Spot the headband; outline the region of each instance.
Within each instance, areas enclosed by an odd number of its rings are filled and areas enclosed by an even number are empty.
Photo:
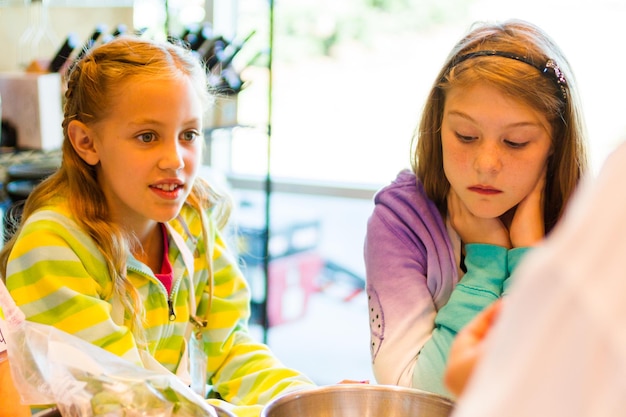
[[[490,50],[480,50],[463,55],[453,60],[450,65],[448,71],[464,61],[477,57],[494,56],[502,57],[516,60],[527,64],[539,70],[543,74],[550,78],[559,88],[563,99],[567,102],[567,82],[563,73],[557,64],[553,59],[549,59],[542,65],[537,65],[530,58],[513,53],[504,51]]]

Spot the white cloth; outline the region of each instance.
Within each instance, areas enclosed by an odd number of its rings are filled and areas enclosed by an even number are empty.
[[[543,245],[530,253],[518,268],[511,293],[506,300],[499,318],[488,339],[485,353],[456,408],[453,417],[535,417],[539,416],[562,417],[625,416],[626,410],[626,143],[622,145],[608,158],[596,180],[585,180],[561,223]]]

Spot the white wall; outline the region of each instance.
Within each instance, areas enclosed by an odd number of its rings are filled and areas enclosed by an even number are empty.
[[[57,47],[47,47],[44,52],[47,57],[52,57],[70,32],[76,33],[80,42],[86,41],[90,34],[98,24],[103,24],[112,30],[117,24],[124,24],[129,28],[133,29],[133,13],[132,0],[124,0],[126,6],[122,1],[100,0],[97,7],[84,7],[95,2],[84,1],[80,3],[60,0],[52,0],[49,7],[50,25],[58,41]],[[20,38],[27,26],[27,16],[26,9],[22,2],[13,0],[4,3],[0,0],[0,63],[0,71],[14,71],[19,69],[17,48]]]

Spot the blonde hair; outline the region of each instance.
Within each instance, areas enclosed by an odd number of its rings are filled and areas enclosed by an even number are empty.
[[[56,196],[62,196],[68,199],[70,210],[76,222],[95,242],[106,262],[112,281],[112,296],[118,296],[128,316],[133,318],[133,329],[141,329],[142,306],[138,293],[126,277],[126,256],[137,243],[135,239],[112,221],[104,194],[97,180],[95,167],[88,164],[76,153],[68,136],[68,126],[71,120],[78,120],[86,124],[94,123],[107,115],[107,110],[116,105],[113,101],[119,84],[130,79],[144,79],[157,80],[189,77],[207,110],[212,101],[204,67],[190,51],[182,46],[169,43],[124,36],[117,38],[90,51],[70,69],[65,94],[63,129],[62,160],[60,168],[33,190],[25,203],[21,217],[22,222]],[[209,221],[207,211],[213,211],[219,228],[225,225],[230,214],[231,205],[227,196],[220,194],[200,178],[196,179],[186,203],[193,207],[201,215],[203,228],[202,232],[207,251],[208,265],[212,265],[208,234]],[[4,280],[9,256],[19,234],[21,225],[0,252],[0,269]],[[209,280],[212,290],[212,269],[209,268]],[[135,332],[136,336],[141,336],[141,332]]]
[[[552,128],[552,152],[548,159],[546,188],[544,203],[544,220],[546,231],[550,231],[560,217],[568,200],[587,168],[586,132],[574,76],[564,55],[552,39],[537,26],[520,20],[510,20],[502,23],[488,24],[478,24],[452,49],[427,98],[420,123],[411,143],[411,162],[413,170],[422,183],[429,198],[434,201],[442,214],[446,214],[446,198],[450,185],[443,172],[443,160],[440,131],[446,94],[451,88],[466,87],[479,82],[488,83],[545,115]],[[565,82],[560,84],[557,74],[543,72],[537,68],[545,65],[550,60],[555,62]],[[477,54],[470,59],[458,59],[479,51],[498,51],[498,54]],[[523,60],[511,59],[510,56],[524,57]]]

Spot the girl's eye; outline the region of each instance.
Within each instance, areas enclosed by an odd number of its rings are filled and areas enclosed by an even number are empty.
[[[520,149],[525,147],[528,143],[529,142],[517,142],[505,139],[504,142],[506,145],[514,149]]]
[[[478,137],[472,136],[463,135],[457,132],[455,132],[456,137],[462,142],[470,142],[476,139]]]
[[[195,140],[199,135],[199,133],[195,131],[188,131],[183,133],[182,138],[184,141],[191,142]]]
[[[139,135],[138,134],[138,138],[141,142],[145,143],[149,143],[155,140],[155,136],[154,133],[147,132]]]

